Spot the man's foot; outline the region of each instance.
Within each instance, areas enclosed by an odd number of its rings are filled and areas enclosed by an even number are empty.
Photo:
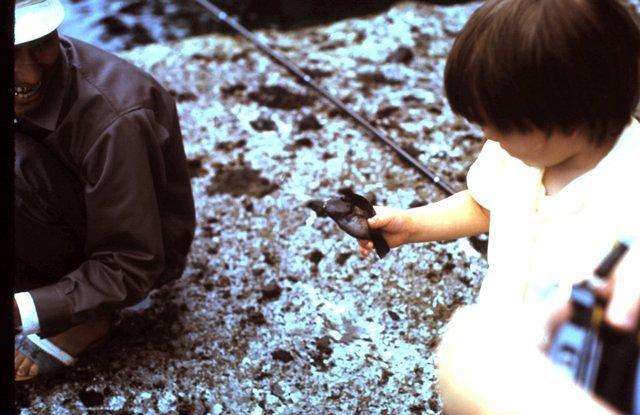
[[[90,348],[96,345],[106,338],[112,328],[114,323],[112,318],[103,318],[101,319],[88,322],[73,327],[68,330],[48,339],[61,349],[73,357],[77,357],[81,355]],[[38,375],[38,366],[16,349],[14,353],[14,364],[15,376],[23,381],[25,377],[32,378]]]

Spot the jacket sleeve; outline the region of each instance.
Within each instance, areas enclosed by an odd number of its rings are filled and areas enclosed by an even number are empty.
[[[165,266],[161,212],[160,208],[167,183],[162,147],[171,138],[166,129],[156,122],[152,110],[136,109],[118,117],[102,132],[86,154],[82,164],[82,174],[85,179],[84,193],[86,214],[85,261],[76,269],[55,283],[30,291],[39,316],[42,336],[47,337],[109,311],[135,304],[146,297],[162,274]]]

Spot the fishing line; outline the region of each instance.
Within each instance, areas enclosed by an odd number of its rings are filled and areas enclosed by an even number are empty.
[[[292,62],[259,40],[256,36],[221,9],[206,0],[194,0],[215,16],[218,20],[226,25],[246,39],[305,84],[310,87],[329,101],[354,120],[369,133],[389,147],[403,160],[412,166],[422,175],[426,177],[449,196],[455,193],[453,187],[445,180],[432,171],[392,140],[383,132],[375,127],[367,120],[321,86]]]

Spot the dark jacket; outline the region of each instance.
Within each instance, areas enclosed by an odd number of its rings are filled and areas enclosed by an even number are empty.
[[[24,123],[40,129],[42,142],[70,169],[80,182],[84,201],[84,262],[52,284],[31,290],[41,326],[41,335],[46,337],[105,312],[134,304],[146,297],[152,288],[181,275],[194,233],[195,221],[194,206],[187,164],[174,100],[152,77],[124,60],[77,40],[61,37],[61,53],[56,83],[49,86],[42,105],[24,117]]]

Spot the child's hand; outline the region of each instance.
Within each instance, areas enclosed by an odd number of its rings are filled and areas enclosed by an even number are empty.
[[[396,247],[408,241],[411,221],[406,210],[381,206],[374,206],[377,215],[367,220],[371,229],[381,229],[383,237],[388,244],[390,248]],[[368,255],[374,248],[373,243],[368,240],[364,240],[358,239],[360,253],[364,257]]]

